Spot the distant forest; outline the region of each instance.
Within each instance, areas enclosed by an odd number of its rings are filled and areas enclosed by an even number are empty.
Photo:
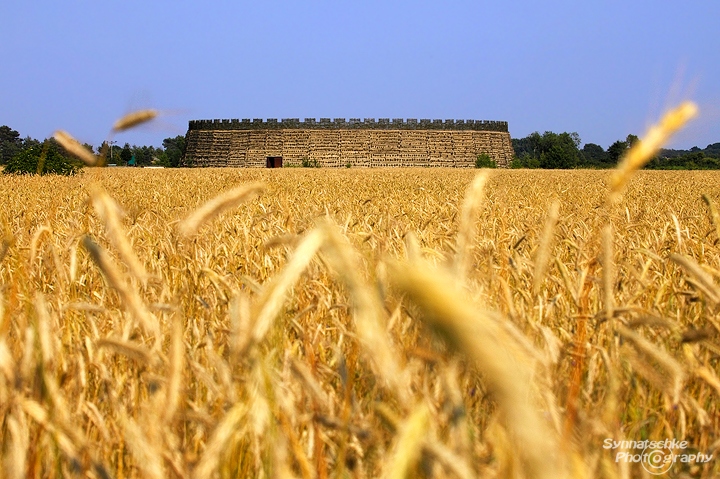
[[[582,168],[605,169],[614,167],[620,159],[639,138],[634,135],[628,135],[625,139],[616,141],[605,150],[599,144],[587,143],[580,149],[581,141],[578,133],[556,133],[548,131],[542,134],[535,132],[522,139],[512,139],[515,157],[510,166],[514,168]],[[720,169],[720,143],[713,143],[702,149],[696,146],[688,150],[663,149],[646,165],[646,169]]]
[[[114,142],[104,142],[98,146],[87,144],[83,145],[95,154],[105,153],[105,164],[114,164],[124,166],[155,166],[178,167],[185,151],[185,137],[181,135],[176,137],[163,139],[162,147],[130,145],[126,143],[121,147]],[[72,164],[73,160],[53,138],[38,140],[27,136],[22,138],[19,132],[3,124],[0,128],[0,163],[6,172],[14,170],[14,163],[22,165],[33,161],[37,162],[44,149],[46,156],[49,152],[58,159],[62,158],[68,163]],[[55,173],[60,171],[49,171],[45,172]]]
[[[515,157],[511,163],[511,168],[532,168],[565,169],[581,168],[604,169],[613,167],[639,137],[630,134],[624,139],[616,141],[606,149],[595,143],[586,143],[581,147],[581,139],[577,133],[556,133],[547,131],[542,134],[535,132],[523,138],[512,138]],[[39,140],[29,137],[22,138],[19,132],[3,124],[0,128],[0,162],[5,172],[20,171],[24,169],[36,171],[26,165],[42,163],[43,154],[51,153],[55,164],[62,165],[63,159],[70,164],[74,160],[52,139]],[[115,144],[85,145],[88,149],[98,154],[104,151],[107,164],[116,164],[122,166],[155,166],[178,167],[185,152],[185,136],[164,139],[161,147],[128,145],[119,146]],[[688,150],[663,149],[645,167],[649,169],[720,169],[720,143],[713,143],[702,149],[696,146]],[[48,168],[50,163],[45,166],[45,173],[59,172]]]

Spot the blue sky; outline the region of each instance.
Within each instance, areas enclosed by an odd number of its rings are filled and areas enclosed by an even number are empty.
[[[514,137],[523,137],[534,131],[577,131],[583,140],[606,147],[630,133],[640,134],[669,106],[689,98],[700,104],[701,116],[671,144],[680,149],[720,142],[720,1],[694,1],[498,1],[305,1],[232,2],[228,1],[1,1],[0,6],[0,41],[4,53],[0,69],[0,121],[26,135],[42,139],[61,127],[85,142],[100,145],[116,118],[136,108],[157,108],[164,113],[155,124],[115,136],[119,143],[160,145],[163,138],[185,133],[189,119],[236,118],[435,118],[506,120]]]

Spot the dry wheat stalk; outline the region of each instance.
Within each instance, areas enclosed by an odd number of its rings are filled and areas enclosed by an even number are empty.
[[[0,370],[3,374],[7,383],[11,384],[15,382],[15,365],[14,360],[8,347],[5,338],[0,338]]]
[[[29,429],[25,415],[19,408],[15,408],[15,411],[6,418],[6,425],[9,437],[5,445],[4,464],[4,470],[5,474],[8,479],[22,479],[26,477],[27,462],[27,454],[30,447]]]
[[[557,200],[552,202],[548,214],[540,239],[540,242],[534,258],[535,268],[533,276],[533,282],[532,289],[533,295],[538,295],[542,282],[544,279],[549,263],[550,254],[555,226],[559,216],[560,203]]]
[[[708,207],[710,214],[711,221],[715,229],[717,239],[720,239],[720,214],[711,198],[706,194],[702,194],[703,201],[704,201]]]
[[[128,240],[126,232],[123,227],[119,216],[120,208],[114,200],[104,191],[99,188],[94,188],[90,195],[92,203],[99,217],[103,220],[108,237],[133,276],[144,281],[147,277],[147,272],[135,253],[132,246]]]
[[[324,224],[323,228],[327,237],[325,250],[329,261],[336,273],[346,284],[353,302],[353,315],[357,332],[362,345],[375,367],[375,371],[394,391],[402,400],[407,400],[407,380],[400,364],[394,347],[387,336],[382,321],[385,315],[378,295],[367,286],[360,273],[360,268],[353,249],[332,224]]]
[[[53,232],[48,226],[42,226],[37,229],[33,235],[31,242],[30,251],[30,260],[31,264],[36,262],[37,254],[39,248],[40,240],[43,234],[46,234],[52,236]]]
[[[119,271],[116,265],[102,248],[93,241],[89,236],[83,237],[83,245],[102,272],[110,286],[117,291],[123,304],[128,310],[140,323],[147,332],[155,335],[156,341],[160,341],[159,326],[157,319],[148,310],[145,304],[134,287],[123,280]]]
[[[116,338],[104,338],[99,340],[95,343],[98,348],[106,348],[138,361],[144,365],[150,363],[151,359],[151,354],[146,348],[139,344]]]
[[[426,442],[423,446],[423,453],[434,459],[443,466],[446,470],[451,472],[457,477],[461,479],[469,479],[477,477],[468,463],[464,460],[462,456],[459,456],[438,441]]]
[[[693,102],[685,102],[674,109],[668,111],[658,123],[649,128],[641,140],[635,143],[614,170],[610,178],[609,202],[613,202],[617,200],[634,172],[649,162],[668,140],[689,121],[698,114],[698,108]]]
[[[682,255],[674,254],[670,254],[669,259],[682,267],[691,277],[686,279],[699,288],[714,305],[720,302],[720,290],[714,282],[711,275],[705,272],[699,264],[691,258]]]
[[[145,109],[143,110],[138,110],[127,114],[117,120],[113,125],[113,131],[118,132],[126,130],[147,122],[157,117],[159,113],[157,110],[151,109]]]
[[[252,311],[252,315],[254,323],[252,329],[252,340],[257,343],[264,337],[282,308],[286,296],[291,287],[295,284],[308,266],[325,240],[325,234],[320,230],[313,230],[300,242],[291,259],[279,275],[264,288]],[[248,342],[241,340],[241,344]]]
[[[80,143],[68,133],[65,131],[59,130],[54,133],[54,137],[63,148],[69,153],[82,161],[88,166],[96,166],[98,158],[93,153]]]
[[[178,226],[179,230],[184,236],[189,237],[195,235],[200,227],[205,223],[229,209],[233,208],[250,199],[264,190],[264,185],[258,183],[254,183],[234,188],[212,199],[194,211],[184,220]]]
[[[428,432],[430,419],[430,414],[425,405],[418,405],[413,411],[409,418],[399,425],[399,434],[391,456],[388,461],[386,467],[386,471],[382,476],[388,479],[402,479],[414,475],[413,471],[421,455],[424,439]]]
[[[57,445],[62,452],[70,459],[78,462],[78,445],[59,427],[55,424],[45,408],[39,403],[31,399],[24,398],[19,400],[19,405],[25,414],[48,431],[54,438]]]
[[[166,396],[163,406],[163,422],[168,423],[172,420],[178,408],[180,401],[180,396],[182,387],[185,350],[183,341],[184,323],[176,318],[172,325],[171,336],[170,357]]]
[[[670,379],[669,383],[665,383],[667,391],[671,398],[673,406],[678,404],[685,377],[685,371],[678,361],[665,351],[661,346],[654,344],[639,334],[619,324],[617,330],[620,335],[631,342],[638,351],[655,361],[665,372],[663,378]]]
[[[603,227],[601,231],[601,249],[602,281],[603,303],[605,316],[607,320],[612,320],[615,305],[614,298],[615,270],[613,236],[613,230],[612,226],[608,224]]]
[[[213,476],[218,466],[223,452],[232,436],[238,431],[241,422],[246,416],[248,412],[247,404],[243,403],[238,403],[228,412],[214,430],[208,442],[204,452],[194,471],[193,478],[198,479],[208,478]]]
[[[505,412],[505,417],[524,464],[527,477],[542,478],[551,478],[565,477],[561,467],[554,458],[557,445],[555,435],[541,417],[533,399],[532,372],[529,359],[523,355],[512,339],[499,327],[492,313],[472,305],[454,285],[454,281],[445,274],[422,265],[394,264],[392,278],[397,287],[421,307],[425,314],[424,319],[447,339],[457,349],[472,358],[484,374],[489,386],[496,396],[499,403]]]
[[[44,297],[41,293],[37,293],[34,301],[34,305],[37,317],[36,327],[39,341],[41,357],[41,363],[47,368],[54,360],[54,349],[51,335],[54,329],[52,326],[50,316],[47,309],[47,304]]]
[[[487,173],[483,172],[476,176],[466,192],[461,208],[459,226],[457,237],[455,263],[454,265],[455,271],[461,281],[465,280],[468,270],[472,263],[472,257],[474,244],[476,220],[481,204],[485,185],[487,181]]]
[[[139,425],[132,418],[122,418],[123,429],[125,441],[133,455],[138,459],[138,467],[142,472],[144,477],[155,479],[162,479],[168,477],[163,464],[163,458],[159,451],[159,445],[149,440],[144,433]]]

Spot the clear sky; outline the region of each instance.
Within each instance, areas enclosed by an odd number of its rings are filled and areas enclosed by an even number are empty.
[[[578,132],[583,141],[606,147],[630,133],[640,135],[669,106],[687,98],[698,102],[702,115],[671,144],[680,149],[720,142],[720,1],[613,0],[481,1],[186,1],[182,0],[22,1],[0,0],[0,121],[25,135],[43,139],[61,127],[91,145],[100,145],[116,118],[136,108],[157,108],[165,114],[153,125],[116,135],[116,141],[159,146],[163,138],[185,133],[189,119],[238,118],[406,118],[506,120],[513,137],[521,138],[534,131]]]

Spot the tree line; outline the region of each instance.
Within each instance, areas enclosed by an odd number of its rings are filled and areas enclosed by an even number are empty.
[[[82,165],[69,154],[51,137],[42,141],[29,137],[21,138],[20,133],[4,124],[0,129],[0,163],[5,173],[48,173],[71,174],[79,169]],[[180,166],[185,150],[185,136],[179,136],[163,139],[162,147],[130,145],[126,143],[121,147],[112,142],[104,142],[96,147],[89,144],[83,144],[87,149],[104,157],[105,164],[124,166],[153,166],[176,167]]]
[[[547,131],[542,134],[535,132],[524,138],[511,140],[516,155],[511,164],[511,168],[539,168],[558,169],[581,168],[604,169],[613,168],[628,150],[639,140],[637,136],[630,134],[625,139],[617,140],[605,150],[599,144],[587,143],[580,149],[581,139],[577,133],[556,133]],[[720,143],[714,143],[701,150],[696,146],[688,150],[679,150],[663,149],[645,167],[649,169],[720,169]]]

